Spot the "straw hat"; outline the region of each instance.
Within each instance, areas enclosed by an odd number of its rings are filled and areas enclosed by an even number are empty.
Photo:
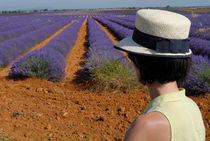
[[[135,24],[135,28],[132,36],[124,39],[119,42],[114,47],[121,50],[131,53],[142,55],[150,56],[165,57],[179,58],[188,57],[193,54],[189,47],[189,42],[188,38],[191,24],[190,20],[184,16],[176,13],[163,10],[145,9],[141,10],[137,11],[136,15]]]

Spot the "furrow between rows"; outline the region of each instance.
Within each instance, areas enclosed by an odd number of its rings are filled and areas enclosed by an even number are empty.
[[[65,73],[65,77],[64,81],[66,82],[70,82],[71,81],[75,78],[77,74],[76,73],[81,69],[82,69],[81,63],[85,61],[85,57],[84,56],[87,51],[87,18],[83,23],[78,33],[77,39],[74,45],[71,50],[67,56],[66,61]]]

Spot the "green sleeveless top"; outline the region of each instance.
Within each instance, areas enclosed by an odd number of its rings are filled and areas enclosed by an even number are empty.
[[[197,105],[192,99],[188,98],[185,94],[185,89],[180,89],[180,91],[178,92],[170,93],[158,96],[151,101],[142,114],[151,112],[156,111],[161,112],[168,120],[170,125],[171,133],[171,137],[170,141],[205,141],[205,129],[204,124],[201,113],[198,106]]]

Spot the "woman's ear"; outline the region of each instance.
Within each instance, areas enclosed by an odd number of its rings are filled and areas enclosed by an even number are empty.
[[[128,57],[132,62],[135,66],[136,64],[135,59],[136,57],[132,54],[128,53]]]

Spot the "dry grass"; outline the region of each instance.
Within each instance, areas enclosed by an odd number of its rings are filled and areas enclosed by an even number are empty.
[[[199,27],[198,32],[203,33],[210,32],[210,28],[200,28]]]
[[[209,13],[210,12],[210,8],[182,8],[184,9],[180,9],[180,10],[193,13],[195,12],[198,13]]]
[[[92,88],[97,91],[114,91],[119,90],[119,91],[127,89],[135,89],[137,86],[138,82],[135,74],[129,67],[118,60],[109,59],[111,60],[107,60],[106,63],[103,64],[96,67],[90,71],[91,80],[92,84]]]

